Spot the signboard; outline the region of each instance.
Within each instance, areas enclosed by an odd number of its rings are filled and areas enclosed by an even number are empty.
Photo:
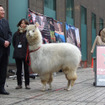
[[[96,58],[96,86],[105,86],[105,46],[97,46],[97,47],[96,51],[97,49]]]

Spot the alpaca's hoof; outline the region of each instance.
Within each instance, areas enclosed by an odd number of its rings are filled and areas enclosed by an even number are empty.
[[[72,89],[70,88],[64,88],[64,90],[70,91]]]
[[[52,88],[48,88],[48,90],[52,90]]]
[[[69,91],[70,89],[65,88],[64,90]]]
[[[40,91],[44,92],[46,89],[45,88]]]
[[[42,89],[41,91],[44,92],[46,91]]]
[[[72,89],[67,89],[65,90],[70,91]]]

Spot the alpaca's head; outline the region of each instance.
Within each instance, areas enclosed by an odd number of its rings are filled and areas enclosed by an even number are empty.
[[[37,25],[28,25],[27,28],[26,37],[29,45],[31,46],[37,44],[42,43],[42,36],[39,30],[36,26]]]

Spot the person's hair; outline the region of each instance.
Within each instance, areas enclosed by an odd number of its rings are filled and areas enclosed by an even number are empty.
[[[25,19],[21,19],[17,25],[18,28],[21,24],[22,22],[23,20],[27,26],[28,24],[29,26],[29,22]]]
[[[1,5],[0,3],[0,7],[4,7]]]
[[[101,31],[104,29],[100,29],[99,32],[98,36],[99,35],[100,36],[101,35]]]

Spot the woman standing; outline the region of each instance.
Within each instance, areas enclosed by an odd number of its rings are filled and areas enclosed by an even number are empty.
[[[96,45],[105,45],[105,44],[102,40],[101,35],[101,31],[103,31],[103,30],[102,28],[99,32],[99,35],[97,35],[94,42],[92,47],[91,51],[92,55],[94,51]]]
[[[29,84],[29,71],[27,63],[25,61],[26,56],[27,46],[28,42],[27,44],[26,33],[26,26],[29,24],[27,20],[23,19],[22,20],[21,19],[17,25],[18,29],[14,34],[13,39],[13,45],[14,49],[13,58],[15,59],[17,70],[17,85],[16,89],[21,89],[22,87],[22,62],[24,65],[24,69],[25,83],[25,87],[26,89],[30,89]]]

